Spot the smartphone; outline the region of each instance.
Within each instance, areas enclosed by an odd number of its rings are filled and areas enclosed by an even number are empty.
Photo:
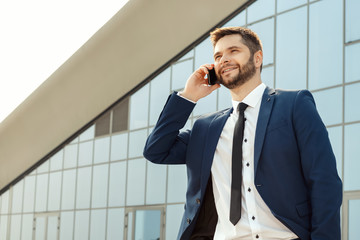
[[[215,71],[215,68],[210,69],[212,70],[208,69],[209,73],[207,77],[208,77],[208,85],[213,85],[217,83],[217,79]]]

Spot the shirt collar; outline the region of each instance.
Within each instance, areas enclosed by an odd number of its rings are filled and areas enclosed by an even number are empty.
[[[247,104],[250,107],[254,108],[260,101],[265,90],[266,86],[264,83],[262,83],[259,85],[254,89],[244,98],[242,102]],[[235,109],[234,113],[238,114],[237,107],[240,102],[238,101],[232,100],[232,104],[234,111]]]

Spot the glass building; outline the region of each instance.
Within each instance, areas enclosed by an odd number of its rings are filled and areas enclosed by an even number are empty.
[[[145,141],[155,124],[169,93],[182,90],[189,75],[203,63],[213,63],[211,42],[208,37],[198,40],[192,49],[165,66],[163,71],[116,103],[90,126],[55,154],[41,163],[37,168],[3,193],[0,198],[0,239],[22,240],[29,239],[55,239],[68,240],[88,239],[92,240],[111,239],[152,239],[169,240],[176,239],[184,206],[187,183],[185,166],[179,165],[164,166],[152,164],[143,158],[142,152]],[[291,89],[309,89],[314,95],[319,113],[327,127],[336,157],[339,175],[343,181],[344,195],[342,210],[342,240],[360,240],[360,159],[360,103],[356,96],[360,91],[360,66],[357,58],[360,54],[360,2],[356,0],[257,0],[248,7],[240,9],[235,16],[225,20],[217,26],[244,26],[252,29],[259,34],[264,46],[264,56],[262,76],[263,81],[268,87]],[[190,128],[199,115],[231,107],[231,97],[227,90],[223,87],[198,102],[185,127]]]

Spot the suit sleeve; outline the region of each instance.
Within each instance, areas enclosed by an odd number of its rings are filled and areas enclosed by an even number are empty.
[[[311,223],[312,227],[311,232],[311,239],[314,240],[326,239],[331,240],[340,240],[340,208],[342,201],[342,183],[337,173],[336,162],[328,136],[327,131],[316,109],[314,100],[309,90],[299,91],[295,100],[293,115],[294,126],[297,138],[298,146],[300,151],[302,168],[305,180],[308,187],[311,201],[312,214]]]
[[[169,96],[169,97],[155,127],[149,136],[146,142],[143,154],[145,158],[154,163],[165,164],[185,164],[186,160],[186,151],[191,132],[190,130],[179,132],[183,128],[193,109],[195,104],[179,96],[175,93]]]

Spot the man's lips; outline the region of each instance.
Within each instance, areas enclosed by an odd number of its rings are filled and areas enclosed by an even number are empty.
[[[238,68],[234,66],[231,67],[226,67],[221,70],[221,74],[224,74],[234,70]]]

